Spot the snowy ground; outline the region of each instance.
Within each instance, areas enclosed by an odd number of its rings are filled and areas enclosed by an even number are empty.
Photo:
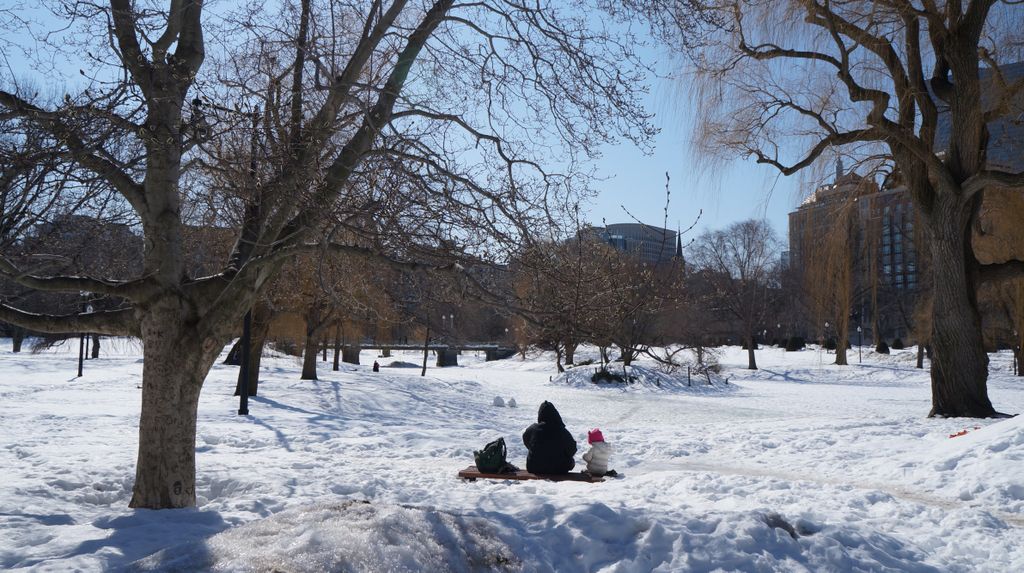
[[[600,387],[556,378],[549,357],[484,363],[480,357],[461,356],[462,367],[428,370],[384,367],[378,375],[369,371],[374,355],[364,352],[364,365],[333,373],[322,364],[319,382],[299,381],[300,361],[287,357],[265,358],[259,397],[250,400],[251,417],[236,416],[235,368],[216,365],[202,392],[197,445],[199,507],[193,510],[135,511],[127,509],[134,469],[141,361],[138,348],[128,342],[106,343],[103,358],[87,362],[84,378],[75,379],[75,357],[67,352],[12,355],[9,340],[0,340],[0,570],[293,571],[1020,571],[1024,570],[1024,416],[1002,421],[927,418],[929,391],[926,373],[914,369],[911,351],[883,357],[866,352],[863,365],[832,367],[832,356],[813,350],[789,353],[769,348],[758,352],[759,372],[744,371],[745,351],[729,348],[722,357],[730,387],[637,384],[630,388]],[[586,430],[598,426],[616,450],[611,463],[624,477],[597,484],[534,482],[461,482],[454,474],[472,462],[472,451],[500,435],[508,441],[512,463],[524,464],[525,450],[519,437],[545,398],[556,404],[584,452]],[[1001,411],[1024,412],[1024,379],[1010,376],[1009,354],[993,355],[990,396]],[[492,407],[496,395],[516,398],[518,409]],[[419,357],[398,355],[394,360],[418,363]]]

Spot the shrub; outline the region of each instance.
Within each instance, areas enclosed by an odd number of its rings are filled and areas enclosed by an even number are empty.
[[[741,343],[741,348],[745,350],[749,348],[745,340]],[[755,339],[753,344],[754,350],[758,350],[760,349],[758,344]]]
[[[875,349],[876,353],[883,354],[890,354],[890,348],[884,340],[881,340]]]
[[[588,360],[579,361],[575,363],[575,366],[579,367],[580,366],[585,366],[594,364],[595,361],[592,359],[586,359]]]
[[[591,377],[591,381],[596,384],[603,383],[612,383],[623,384],[628,382],[631,383],[637,380],[634,376],[629,376],[628,379],[618,372],[611,371],[604,368],[599,368]]]
[[[624,383],[625,380],[621,374],[607,370],[608,369],[600,368],[591,377],[591,381],[596,384],[601,383]]]
[[[900,350],[905,349],[905,346],[901,338],[896,338],[893,342],[891,346],[892,349]]]
[[[785,349],[787,351],[795,351],[802,350],[805,346],[805,342],[803,338],[796,336],[792,336],[786,340]]]
[[[837,346],[837,342],[835,338],[827,338],[824,344],[825,349],[830,350],[836,350]]]

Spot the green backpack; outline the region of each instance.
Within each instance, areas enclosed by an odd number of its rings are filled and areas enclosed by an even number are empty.
[[[474,451],[474,456],[477,470],[483,473],[506,473],[511,465],[507,463],[506,458],[507,451],[505,442],[503,438],[499,437],[498,439],[489,443],[481,450]]]

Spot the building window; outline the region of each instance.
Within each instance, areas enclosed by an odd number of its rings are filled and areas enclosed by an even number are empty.
[[[891,275],[891,265],[887,264],[886,263],[883,267],[883,271],[884,275],[888,276]]]

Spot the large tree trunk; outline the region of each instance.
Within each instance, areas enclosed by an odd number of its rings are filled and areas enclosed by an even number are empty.
[[[346,345],[342,347],[342,361],[345,363],[358,365],[360,362],[361,346],[357,343],[351,343],[353,344]]]
[[[241,366],[242,346],[243,338],[240,337],[232,346],[223,362],[224,365]]]
[[[261,363],[262,354],[269,332],[271,317],[269,313],[262,311],[258,305],[253,308],[252,323],[250,329],[250,346],[247,384],[249,397],[258,395],[259,374]],[[235,396],[239,396],[243,383],[242,369],[240,368],[236,383]],[[241,360],[241,354],[239,354],[239,367]],[[240,346],[241,341],[235,345]]]
[[[847,330],[847,325],[843,324],[838,333],[836,349],[836,356],[835,365],[848,365],[848,359],[847,355],[848,345],[848,334],[844,334]]]
[[[304,349],[304,355],[303,366],[300,379],[305,380],[318,380],[316,371],[319,343],[315,331],[307,329],[307,334]]]
[[[574,342],[566,342],[564,350],[564,363],[567,365],[574,365],[574,353],[577,348],[577,344]]]
[[[932,408],[929,416],[960,417],[990,417],[996,413],[987,395],[988,357],[984,347],[980,315],[977,302],[975,278],[971,266],[976,264],[970,243],[969,222],[972,209],[970,205],[964,205],[960,199],[939,193],[925,222],[929,224],[934,297],[930,343],[934,349],[931,368]]]
[[[191,507],[195,505],[195,444],[198,401],[203,382],[223,345],[212,339],[201,340],[194,323],[188,319],[188,305],[173,302],[160,304],[139,313],[142,318],[141,331],[144,348],[142,404],[139,428],[139,446],[135,480],[130,507],[154,509]]]
[[[756,360],[754,347],[755,343],[755,338],[753,334],[748,334],[747,339],[748,361],[748,369],[754,370],[758,369],[756,364]]]
[[[426,372],[427,368],[427,364],[429,349],[429,338],[430,332],[428,323],[426,327],[424,343],[423,350],[423,360],[421,373],[421,377],[425,377]]]
[[[100,345],[100,336],[97,334],[93,334],[92,336],[91,359],[96,359],[99,357]]]
[[[340,359],[342,344],[341,329],[340,325],[336,325],[334,340],[332,371],[339,371],[340,367]]]

